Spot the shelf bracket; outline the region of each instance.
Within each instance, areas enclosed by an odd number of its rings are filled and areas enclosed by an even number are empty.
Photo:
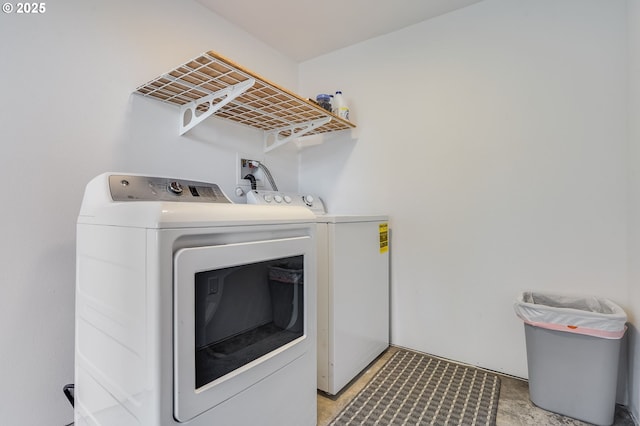
[[[280,128],[265,132],[264,137],[264,152],[266,153],[283,145],[294,139],[298,138],[311,131],[331,121],[331,117],[327,116],[306,122]],[[281,138],[281,134],[286,132],[290,133],[286,136]]]
[[[223,107],[245,92],[256,83],[254,78],[249,79],[222,89],[201,98],[182,105],[180,109],[180,113],[179,134],[182,135],[218,111]]]

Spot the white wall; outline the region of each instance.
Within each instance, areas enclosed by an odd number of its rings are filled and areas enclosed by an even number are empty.
[[[39,16],[0,14],[0,55],[3,65],[0,74],[0,137],[2,144],[0,175],[4,196],[0,210],[0,270],[0,334],[3,344],[0,353],[0,423],[10,425],[60,425],[72,422],[73,412],[62,392],[62,385],[73,382],[75,223],[87,180],[100,173],[115,170],[184,177],[218,182],[230,196],[235,188],[235,152],[244,152],[262,159],[261,141],[257,132],[212,118],[183,137],[177,136],[178,113],[173,107],[131,94],[137,86],[208,50],[214,50],[284,86],[297,87],[297,65],[192,1],[159,0],[135,1],[120,0],[96,2],[69,0],[62,2],[48,2],[46,12]],[[277,182],[284,188],[297,189],[297,164],[296,153],[275,151],[266,160]]]
[[[361,132],[357,141],[344,136],[301,152],[300,188],[324,196],[332,212],[385,212],[391,215],[392,278],[392,343],[519,376],[527,377],[524,331],[511,306],[517,294],[525,289],[592,294],[608,297],[629,309],[627,286],[627,98],[626,1],[589,0],[532,0],[528,1],[486,0],[469,7],[300,64],[301,93],[307,96],[342,88]]]
[[[640,25],[640,0],[628,0],[628,26],[629,42],[628,46],[629,58],[629,101],[628,122],[629,140],[630,194],[629,222],[630,226],[629,238],[630,244],[629,318],[632,323],[627,333],[629,340],[629,374],[630,380],[628,404],[636,419],[640,419],[640,274],[640,118]]]

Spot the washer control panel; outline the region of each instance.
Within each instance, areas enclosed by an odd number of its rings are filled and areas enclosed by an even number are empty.
[[[109,175],[109,184],[112,201],[155,201],[225,203],[232,203],[217,184],[195,181],[171,178],[141,176],[137,175]]]
[[[288,193],[280,191],[253,190],[247,193],[247,204],[252,204],[282,206],[301,206],[309,208],[317,215],[325,214],[326,213],[324,205],[321,199],[315,195],[309,194]]]

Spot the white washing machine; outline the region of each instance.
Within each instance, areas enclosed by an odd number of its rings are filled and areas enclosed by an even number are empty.
[[[317,225],[318,299],[317,311],[318,335],[317,388],[333,396],[339,392],[389,346],[389,243],[388,215],[326,215],[322,200],[317,196],[271,191],[252,191],[246,195],[249,204],[281,206],[305,206],[315,213]]]
[[[87,186],[77,225],[76,335],[75,354],[75,425],[207,426],[212,425],[316,425],[316,265],[315,216],[306,208],[279,209],[231,203],[217,185],[185,180],[108,173],[93,179]]]

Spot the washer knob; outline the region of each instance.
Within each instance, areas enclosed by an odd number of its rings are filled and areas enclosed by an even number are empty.
[[[306,205],[310,207],[312,206],[314,201],[314,197],[311,195],[304,195],[302,198]]]
[[[292,198],[288,195],[284,195],[283,200],[284,198],[285,203],[290,204],[292,202]]]
[[[172,181],[169,185],[169,191],[177,195],[181,194],[183,192],[183,188],[181,184],[180,183],[176,181]]]
[[[276,202],[277,203],[281,203],[283,200],[282,196],[278,194],[277,193],[274,197],[274,199]]]
[[[273,198],[272,195],[268,194],[265,194],[263,197],[263,198],[265,201],[265,202],[269,203],[271,202]]]

